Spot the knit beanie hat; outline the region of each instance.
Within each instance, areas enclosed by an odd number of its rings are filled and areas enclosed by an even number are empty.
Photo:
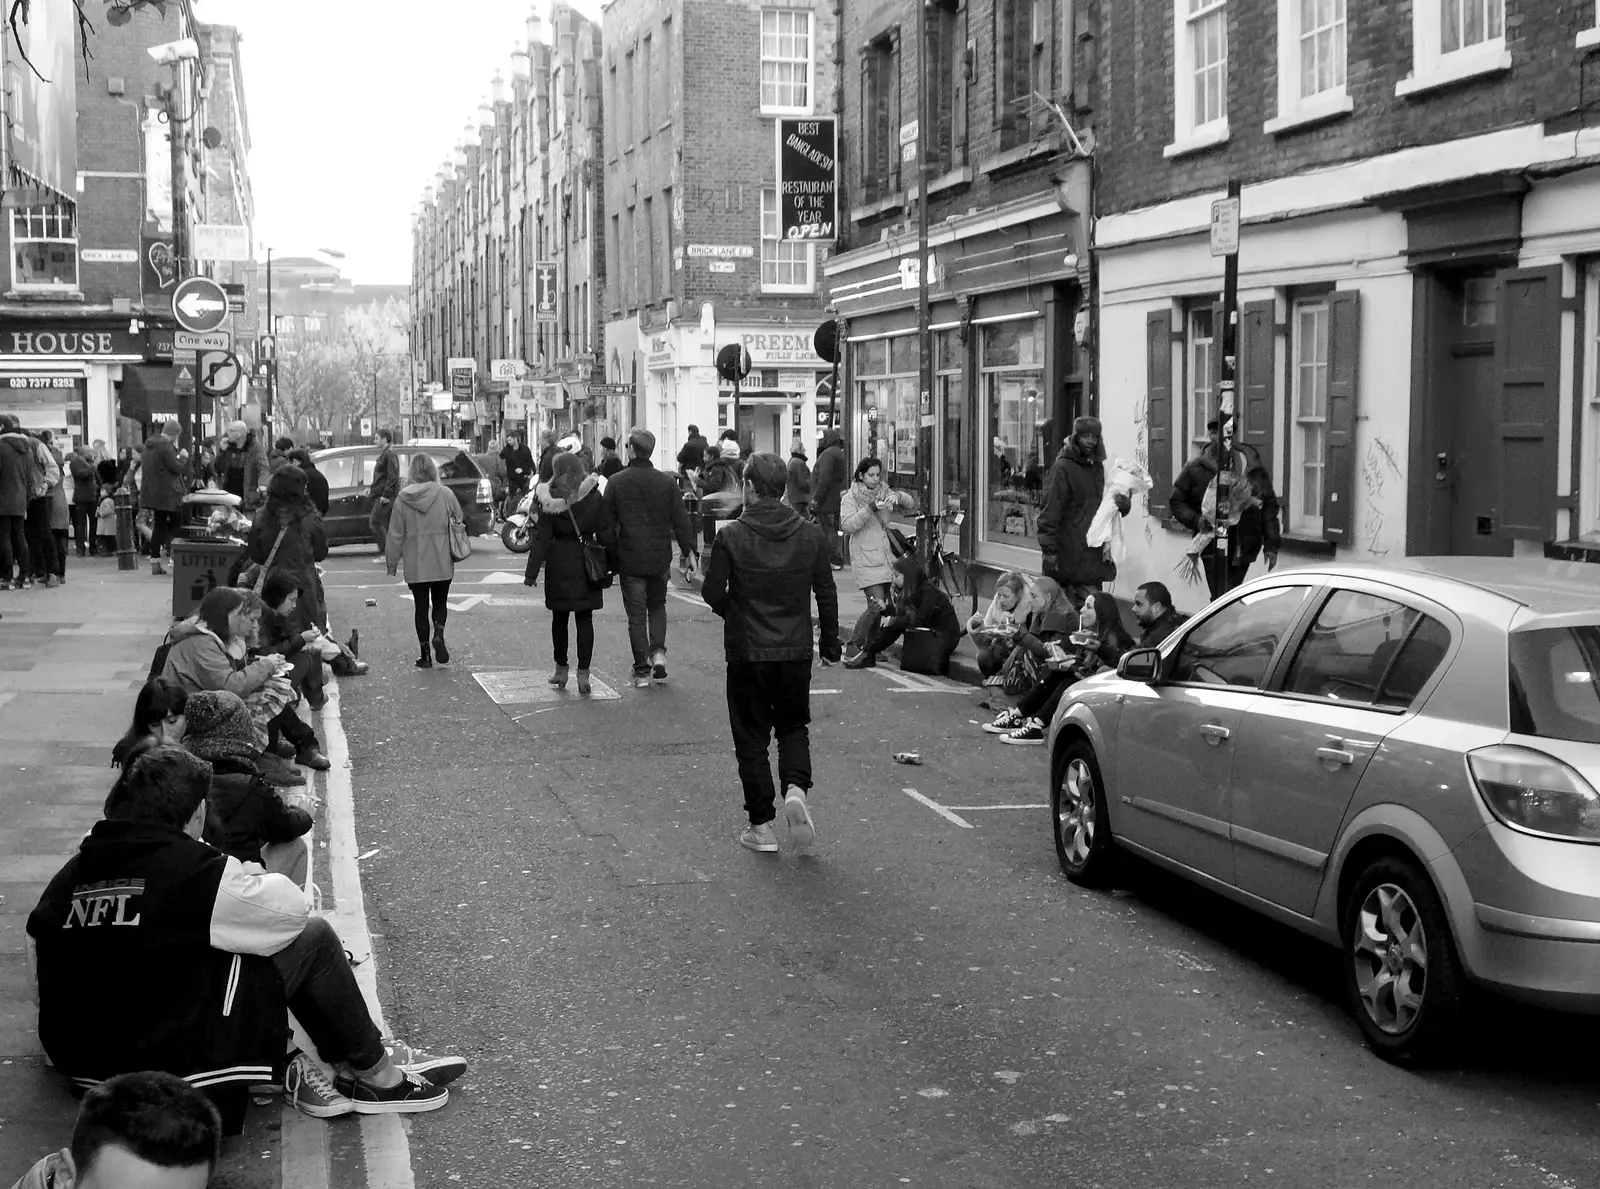
[[[254,758],[257,752],[254,727],[249,710],[237,695],[227,691],[198,691],[189,695],[185,708],[186,728],[183,744],[193,755],[210,761],[226,758]]]
[[[720,446],[720,456],[725,459],[736,460],[739,458],[741,453],[739,443],[735,440],[729,439],[722,442]]]
[[[1104,436],[1102,424],[1099,418],[1091,416],[1079,416],[1073,422],[1073,436],[1076,437],[1086,433],[1090,433]]]

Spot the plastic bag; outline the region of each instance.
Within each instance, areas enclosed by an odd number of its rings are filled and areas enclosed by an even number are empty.
[[[1103,500],[1088,528],[1086,542],[1091,547],[1102,547],[1107,557],[1114,563],[1120,565],[1126,557],[1126,548],[1122,528],[1122,515],[1117,506],[1116,496],[1128,497],[1151,490],[1152,482],[1147,471],[1137,463],[1117,458],[1107,479]]]

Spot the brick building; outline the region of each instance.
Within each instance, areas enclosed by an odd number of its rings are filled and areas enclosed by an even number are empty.
[[[1209,209],[1231,178],[1242,182],[1238,404],[1242,435],[1267,460],[1283,503],[1285,561],[1318,555],[1378,560],[1412,554],[1582,553],[1600,537],[1600,112],[1593,97],[1600,78],[1600,14],[1592,2],[1558,5],[1526,0],[1342,0],[1311,6],[1295,0],[1129,0],[1102,8],[1096,243],[1102,400],[1109,449],[1144,456],[1157,486],[1127,524],[1131,553],[1119,590],[1147,577],[1167,578],[1190,538],[1165,513],[1172,479],[1202,444],[1217,406],[1222,262],[1208,253]]]
[[[918,52],[914,0],[844,3],[837,104],[841,117],[846,241],[824,267],[829,302],[845,324],[845,430],[854,456],[878,456],[891,483],[909,489],[915,484],[918,426],[930,414],[936,427],[932,477],[935,507],[964,510],[963,549],[990,566],[1039,571],[1036,525],[1044,475],[1077,414],[1094,409],[1088,355],[1078,346],[1079,314],[1088,308],[1090,167],[1085,147],[1089,124],[1099,124],[1093,66],[1100,4],[1089,0],[935,0],[927,7],[927,53]],[[916,332],[917,180],[915,158],[901,155],[917,140],[917,89],[925,67],[932,120],[927,136],[935,388],[925,406],[919,396],[920,351]]]
[[[827,369],[814,353],[812,338],[823,317],[818,274],[826,248],[777,239],[775,119],[780,115],[833,114],[836,102],[836,20],[833,6],[813,0],[614,0],[604,7],[605,373],[608,382],[632,387],[623,424],[643,424],[658,436],[658,461],[672,456],[693,423],[710,438],[731,425],[734,393],[715,373],[716,350],[731,343],[749,350],[753,367],[743,387],[738,430],[756,449],[786,453],[795,435],[814,443],[816,385]]]

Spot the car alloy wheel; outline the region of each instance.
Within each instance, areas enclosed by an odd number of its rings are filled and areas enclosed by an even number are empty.
[[[1388,882],[1373,887],[1358,911],[1354,959],[1358,990],[1368,1015],[1375,1025],[1390,1035],[1400,1035],[1413,1025],[1424,1001],[1427,987],[1428,953],[1427,934],[1416,908],[1403,889]]]
[[[1074,883],[1090,886],[1103,882],[1109,871],[1113,847],[1106,812],[1100,772],[1091,746],[1080,738],[1069,738],[1058,747],[1053,761],[1050,806],[1056,852],[1063,872]]]
[[[1056,816],[1058,836],[1067,862],[1080,868],[1088,859],[1092,849],[1096,826],[1094,781],[1087,764],[1082,758],[1075,757],[1069,761],[1063,780],[1063,788]]]

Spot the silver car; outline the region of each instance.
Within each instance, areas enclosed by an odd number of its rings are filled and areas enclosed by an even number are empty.
[[[1384,566],[1322,565],[1280,572],[1246,585],[1208,606],[1156,649],[1134,650],[1112,672],[1081,682],[1066,695],[1050,729],[1052,818],[1058,858],[1069,879],[1087,885],[1102,880],[1120,847],[1341,949],[1348,999],[1368,1043],[1390,1061],[1415,1062],[1443,1055],[1457,1034],[1469,984],[1566,1010],[1600,1010],[1600,567],[1535,559],[1420,558]]]

